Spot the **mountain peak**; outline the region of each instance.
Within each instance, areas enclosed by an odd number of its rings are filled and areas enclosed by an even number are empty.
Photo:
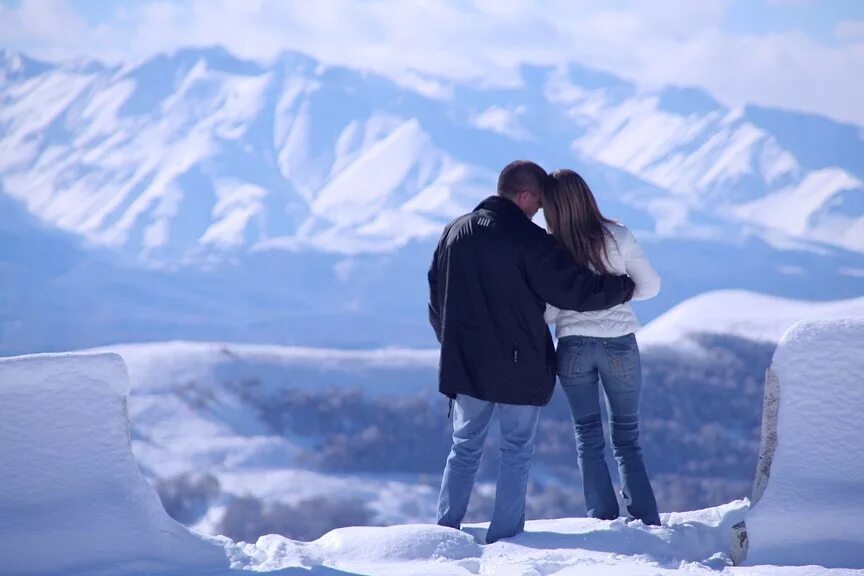
[[[567,74],[570,80],[580,87],[590,89],[607,89],[624,94],[629,94],[635,91],[636,87],[633,83],[622,78],[601,70],[583,65],[574,63],[570,63],[567,67]]]
[[[691,86],[675,86],[667,87],[660,91],[658,106],[660,110],[686,116],[693,114],[702,115],[726,108],[707,92],[699,88]]]
[[[199,61],[204,61],[209,68],[233,74],[244,75],[255,75],[263,72],[263,67],[256,61],[242,58],[234,54],[221,45],[215,45],[183,47],[171,53],[156,55],[145,62],[138,68],[166,66],[173,68],[177,67],[190,68]]]
[[[21,53],[10,49],[0,50],[0,81],[26,78],[38,75],[49,70],[54,67],[52,64],[32,59]]]

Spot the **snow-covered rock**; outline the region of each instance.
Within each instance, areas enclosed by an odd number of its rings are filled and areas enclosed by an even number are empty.
[[[148,572],[153,573],[188,573],[226,565],[220,543],[193,534],[166,514],[157,496],[140,473],[131,452],[126,405],[129,384],[123,360],[116,354],[83,355],[65,354],[0,359],[0,522],[0,571],[1,575]]]
[[[864,532],[861,528],[861,519],[864,515],[864,444],[861,440],[861,418],[864,408],[864,316],[853,319],[807,321],[798,323],[783,336],[775,353],[769,374],[769,385],[765,400],[766,423],[763,427],[763,453],[760,459],[760,472],[754,490],[754,505],[746,520],[750,546],[747,561],[753,563],[816,564],[828,567],[864,568]]]

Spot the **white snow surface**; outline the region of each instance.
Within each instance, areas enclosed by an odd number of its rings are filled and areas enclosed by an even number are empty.
[[[860,527],[864,513],[864,444],[861,440],[861,416],[864,406],[864,317],[854,319],[805,321],[798,323],[783,336],[774,355],[771,368],[779,382],[779,403],[777,419],[777,445],[764,494],[747,516],[747,526],[750,542],[749,562],[760,563],[816,564],[832,567],[864,568],[864,530]]]
[[[461,532],[428,524],[341,528],[307,544],[271,534],[252,544],[199,536],[168,518],[155,493],[138,472],[130,449],[129,424],[125,411],[126,369],[118,354],[83,354],[41,355],[0,359],[0,460],[3,464],[3,481],[0,485],[0,575],[46,574],[130,576],[140,574],[228,575],[243,571],[275,571],[279,574],[459,575],[478,574],[524,575],[551,574],[563,575],[661,574],[665,573],[767,575],[861,574],[851,570],[827,570],[818,566],[792,567],[765,564],[743,568],[730,567],[727,554],[732,525],[744,518],[748,503],[742,500],[711,509],[662,515],[663,526],[651,527],[619,520],[565,519],[528,521],[524,535],[481,546],[486,525],[469,525]],[[831,523],[846,513],[852,523],[858,518],[844,509],[838,514],[820,514]],[[827,523],[810,517],[806,522]]]
[[[770,342],[778,342],[786,330],[798,321],[816,318],[841,318],[853,316],[864,316],[864,297],[832,301],[814,301],[794,300],[742,290],[722,290],[707,292],[682,302],[648,324],[638,334],[639,344],[645,346],[685,346],[698,352],[699,347],[692,339],[693,335],[702,333],[726,335]]]
[[[125,406],[128,379],[122,358],[114,354],[92,355],[45,355],[0,359],[0,539],[0,575],[93,573],[109,567],[118,572],[151,570],[155,573],[180,570],[192,572],[221,561],[218,545],[188,531],[166,514],[156,494],[140,473],[130,449],[129,426]]]

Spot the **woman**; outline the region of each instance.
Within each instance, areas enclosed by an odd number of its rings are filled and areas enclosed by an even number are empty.
[[[613,451],[618,464],[623,499],[630,516],[647,524],[660,525],[656,501],[643,461],[638,438],[639,403],[641,383],[641,367],[638,347],[634,333],[640,326],[629,304],[623,304],[607,310],[581,313],[546,306],[546,322],[555,324],[558,341],[558,375],[569,402],[574,422],[579,464],[583,479],[584,495],[588,516],[602,519],[613,519],[619,516],[618,504],[604,457],[604,437],[601,420],[598,384],[601,380],[607,402]],[[579,174],[570,170],[558,170],[550,174],[544,191],[543,208],[549,230],[577,261],[598,273],[611,274],[628,274],[635,283],[634,299],[648,299],[659,292],[660,278],[627,228],[603,216],[589,187]]]

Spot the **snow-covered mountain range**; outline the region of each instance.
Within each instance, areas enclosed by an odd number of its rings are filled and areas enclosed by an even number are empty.
[[[853,127],[823,123],[822,139],[808,145],[808,125],[821,120],[773,111],[726,109],[700,90],[675,88],[644,93],[628,82],[587,70],[525,70],[525,87],[508,91],[486,91],[457,87],[450,98],[431,100],[362,72],[328,68],[295,53],[265,65],[240,60],[219,49],[186,51],[114,68],[90,60],[47,65],[7,51],[1,56],[0,165],[5,190],[43,220],[99,244],[130,248],[143,257],[178,259],[205,249],[308,247],[345,253],[387,250],[439,232],[441,222],[466,209],[490,191],[496,169],[507,161],[486,133],[495,133],[509,142],[530,142],[526,149],[560,148],[545,155],[578,167],[589,160],[619,169],[658,187],[663,193],[632,198],[632,183],[610,191],[602,180],[596,188],[658,214],[657,202],[676,200],[687,209],[675,213],[676,227],[694,226],[686,211],[692,207],[737,221],[752,221],[786,233],[864,252],[864,213],[861,209],[864,139],[846,137]],[[860,155],[837,149],[833,163],[813,157],[851,143]]]
[[[109,66],[89,59],[46,64],[6,50],[0,59],[0,262],[5,287],[0,302],[0,351],[19,352],[71,348],[119,341],[185,338],[261,341],[320,346],[428,345],[433,339],[424,321],[424,274],[434,240],[446,222],[493,192],[497,171],[512,158],[529,157],[548,167],[574,167],[591,183],[606,213],[633,228],[664,276],[664,293],[639,308],[646,321],[698,292],[721,288],[743,288],[791,298],[844,299],[864,293],[864,142],[860,128],[809,116],[759,108],[726,109],[701,91],[676,87],[650,92],[615,77],[575,66],[565,69],[523,67],[523,87],[496,89],[446,84],[431,97],[360,70],[327,67],[301,54],[287,53],[267,64],[241,60],[219,48],[189,49],[139,62]]]

